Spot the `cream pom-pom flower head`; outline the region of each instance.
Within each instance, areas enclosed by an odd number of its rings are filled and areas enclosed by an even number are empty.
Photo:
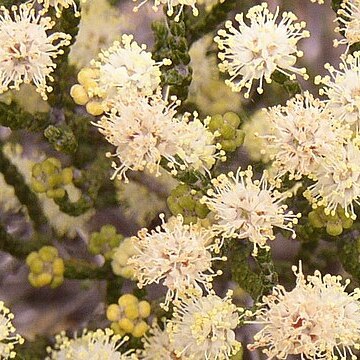
[[[140,230],[137,237],[133,237],[134,241],[134,246],[138,249],[138,253],[128,260],[128,264],[133,266],[135,275],[138,280],[138,286],[141,287],[153,283],[161,283],[168,288],[164,304],[164,309],[168,308],[170,301],[176,299],[184,297],[189,293],[194,293],[198,294],[202,293],[202,289],[209,290],[212,286],[211,282],[215,276],[221,274],[221,270],[215,273],[211,268],[213,260],[226,260],[226,258],[212,255],[219,252],[219,244],[215,239],[211,228],[209,229],[203,227],[199,224],[193,224],[187,225],[183,223],[183,217],[180,215],[165,223],[163,215],[161,217],[163,224],[150,232],[145,228]]]
[[[342,56],[338,71],[328,63],[324,65],[330,74],[324,77],[318,76],[314,79],[316,84],[323,84],[324,88],[320,90],[320,95],[325,95],[329,98],[326,101],[328,109],[333,113],[335,117],[343,123],[351,125],[357,133],[360,129],[360,52],[357,51],[347,56]]]
[[[23,4],[18,7],[14,5],[10,11],[4,7],[0,7],[0,40],[1,44],[0,53],[0,93],[13,89],[19,90],[20,84],[33,82],[39,92],[46,101],[48,92],[52,91],[52,87],[47,84],[48,80],[53,81],[51,74],[57,65],[53,61],[58,55],[63,53],[61,47],[69,45],[71,36],[61,32],[55,32],[50,35],[46,32],[54,27],[54,22],[48,17],[43,17],[38,14],[27,4]]]
[[[11,359],[15,358],[16,354],[14,350],[14,345],[19,344],[23,344],[24,340],[21,336],[15,333],[15,328],[12,323],[13,315],[8,308],[6,308],[3,301],[0,301],[0,359]]]
[[[178,126],[174,118],[176,111],[177,101],[169,105],[158,94],[151,97],[146,97],[138,96],[133,98],[129,97],[127,102],[118,101],[112,111],[105,115],[98,122],[94,124],[110,143],[116,146],[116,153],[106,155],[116,157],[120,160],[121,164],[119,165],[114,161],[112,165],[115,170],[112,179],[116,177],[128,181],[126,174],[127,170],[140,171],[147,169],[151,172],[160,175],[160,163],[162,156],[171,162],[175,161],[174,155],[178,152]]]
[[[245,98],[249,97],[250,92],[254,80],[259,80],[258,93],[263,93],[263,81],[270,82],[272,73],[277,70],[293,79],[295,78],[295,73],[299,74],[307,79],[306,70],[303,68],[294,68],[297,58],[303,55],[302,51],[297,49],[298,40],[309,37],[309,31],[303,30],[306,25],[305,22],[293,23],[298,19],[292,12],[283,12],[281,22],[276,23],[279,13],[278,7],[276,13],[272,14],[269,10],[266,3],[262,3],[251,8],[245,16],[250,20],[250,25],[247,25],[244,20],[244,14],[237,14],[235,19],[239,24],[238,30],[233,26],[231,21],[227,21],[225,24],[226,29],[220,29],[214,40],[218,45],[220,51],[218,55],[221,62],[219,66],[220,71],[229,73],[230,78],[225,81],[234,91],[240,91],[246,87]]]
[[[360,192],[360,152],[359,139],[354,139],[346,145],[340,146],[332,152],[327,154],[315,172],[315,178],[316,182],[312,185],[304,192],[304,196],[312,203],[313,208],[320,206],[324,206],[325,214],[335,216],[337,207],[342,207],[345,211],[346,216],[356,220],[354,203],[359,204]]]
[[[341,24],[334,30],[340,33],[345,37],[340,40],[334,40],[334,46],[336,47],[339,45],[347,45],[347,51],[351,45],[356,43],[360,41],[360,0],[345,0],[340,3],[340,8],[338,11],[338,16],[336,20]]]
[[[313,174],[326,154],[330,153],[338,149],[353,133],[349,130],[338,125],[339,119],[333,117],[332,113],[328,111],[323,102],[313,97],[309,92],[305,92],[303,96],[299,94],[287,101],[286,106],[282,106],[278,105],[267,110],[268,120],[273,129],[272,134],[264,137],[268,140],[270,146],[274,151],[272,157],[274,160],[273,164],[278,176],[288,173],[290,179],[299,179],[303,176],[307,176]]]
[[[202,198],[202,202],[206,204],[210,210],[214,212],[216,222],[213,226],[214,231],[219,233],[225,238],[249,239],[254,245],[253,255],[257,255],[258,247],[268,249],[267,240],[275,240],[274,227],[278,227],[291,231],[295,238],[295,233],[292,225],[297,223],[300,214],[296,215],[291,211],[286,211],[287,207],[283,202],[286,198],[291,197],[291,193],[281,193],[272,186],[268,185],[266,171],[260,180],[253,180],[253,172],[251,166],[245,170],[238,169],[235,175],[231,172],[227,175],[223,174],[212,180],[213,189],[208,190],[207,195]]]
[[[95,331],[89,331],[85,330],[81,336],[74,339],[70,339],[63,333],[56,336],[56,342],[54,349],[48,348],[49,357],[45,360],[63,360],[67,359],[76,360],[101,360],[105,359],[112,360],[126,360],[137,359],[134,353],[132,354],[133,350],[122,352],[120,348],[129,338],[127,337],[122,337],[114,334],[113,330],[109,329],[98,329]]]
[[[317,360],[322,359],[357,359],[350,348],[360,348],[360,290],[356,289],[351,293],[347,293],[345,290],[349,282],[341,283],[341,276],[333,276],[329,274],[322,276],[320,272],[316,271],[313,276],[304,276],[301,268],[292,267],[296,277],[296,287],[290,291],[286,291],[283,286],[277,285],[273,290],[272,294],[264,296],[255,313],[256,319],[248,323],[260,324],[263,328],[254,336],[254,343],[247,346],[251,351],[261,347],[269,359],[286,359],[290,355],[301,355],[301,359]]]
[[[174,349],[175,354],[179,359],[190,360],[206,359],[223,360],[229,360],[231,356],[237,354],[241,348],[241,343],[235,339],[235,329],[239,322],[238,308],[231,301],[232,292],[230,289],[225,298],[221,298],[214,293],[201,297],[191,297],[176,305],[173,318],[168,324],[170,343]]]

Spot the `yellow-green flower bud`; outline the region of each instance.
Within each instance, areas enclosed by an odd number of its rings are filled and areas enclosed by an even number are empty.
[[[114,248],[118,247],[123,238],[122,234],[117,234],[115,226],[110,225],[105,225],[101,228],[100,232],[96,232],[92,233],[90,239],[88,247],[90,253],[96,255],[100,254],[104,256],[106,260],[111,259],[113,252]]]
[[[127,318],[123,318],[117,322],[120,328],[121,329],[126,333],[132,333],[132,332],[134,329],[134,322]]]
[[[120,306],[125,307],[130,305],[137,304],[138,302],[138,300],[136,296],[132,294],[124,294],[119,298],[118,303]]]
[[[109,305],[106,311],[106,315],[107,319],[114,322],[115,321],[116,321],[120,318],[121,312],[120,307],[116,304],[113,304]]]
[[[139,307],[139,316],[142,318],[146,318],[150,316],[151,311],[151,307],[149,303],[150,302],[144,301],[140,301],[139,304],[138,309]]]
[[[192,189],[186,184],[179,184],[176,188],[172,190],[170,195],[167,199],[167,204],[169,209],[174,216],[179,214],[183,216],[185,224],[196,223],[198,218],[202,219],[206,217],[209,212],[209,210],[206,205],[200,203],[200,199],[202,198],[203,194]]]
[[[336,236],[340,235],[343,231],[343,229],[349,229],[353,224],[353,220],[349,217],[345,215],[344,209],[338,206],[334,215],[329,215],[331,214],[325,215],[323,207],[319,207],[309,213],[308,218],[311,225],[315,228],[321,228],[325,227],[327,233],[332,236]]]
[[[333,236],[337,236],[341,234],[343,231],[343,227],[341,223],[342,222],[328,222],[326,225],[326,231],[329,235]]]
[[[110,304],[107,309],[106,313],[107,319],[112,322],[111,327],[117,333],[130,333],[138,337],[142,336],[147,330],[148,326],[143,319],[147,318],[150,314],[150,304],[146,301],[139,301],[137,297],[132,294],[123,294],[118,300],[118,304]]]
[[[58,159],[50,157],[40,163],[35,164],[32,169],[31,187],[34,192],[41,193],[46,193],[47,197],[52,198],[61,198],[65,196],[65,191],[63,187],[71,183],[73,176],[73,172],[71,168],[62,169],[60,161]]]
[[[37,252],[31,252],[27,257],[26,262],[29,267],[30,272],[28,278],[31,285],[35,287],[40,287],[49,285],[53,288],[57,287],[63,283],[63,274],[65,269],[63,260],[58,255],[58,251],[55,247],[49,246],[44,246]]]
[[[236,113],[232,112],[226,112],[223,116],[219,114],[212,116],[209,125],[209,129],[214,133],[218,134],[217,140],[221,145],[221,149],[227,152],[232,152],[236,150],[236,148],[242,145],[244,141],[245,132],[237,128],[240,126],[241,121],[239,117]]]
[[[143,320],[139,322],[135,325],[135,326],[131,333],[134,337],[141,337],[146,333],[149,328],[148,324],[144,321]]]
[[[127,318],[131,320],[134,320],[139,317],[138,301],[136,298],[136,303],[130,304],[124,307],[124,313]]]

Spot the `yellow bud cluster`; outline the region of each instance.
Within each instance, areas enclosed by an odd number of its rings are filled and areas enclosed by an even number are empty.
[[[86,111],[91,115],[96,116],[102,115],[106,109],[103,101],[103,97],[97,89],[97,84],[96,80],[99,76],[99,70],[94,68],[86,67],[79,72],[77,77],[79,84],[73,85],[70,91],[70,94],[76,104],[81,105],[86,107]]]
[[[71,168],[66,168],[62,169],[60,161],[58,159],[50,157],[40,163],[37,163],[33,166],[32,171],[31,187],[34,192],[41,193],[46,193],[46,196],[50,198],[62,198],[65,194],[65,190],[63,186],[71,184],[73,179],[73,172]]]
[[[145,301],[139,301],[137,297],[132,294],[124,294],[119,299],[117,304],[110,304],[107,309],[106,314],[107,318],[112,322],[111,327],[116,334],[123,335],[128,333],[136,337],[141,337],[145,334],[149,327],[144,319],[150,316],[150,312],[151,310],[149,302]]]
[[[26,260],[26,264],[29,266],[30,272],[28,276],[28,279],[31,285],[35,287],[41,287],[49,285],[51,288],[55,288],[59,286],[63,283],[64,265],[63,259],[59,257],[58,251],[55,247],[51,246],[44,246],[37,252],[32,252],[27,256]]]
[[[137,251],[134,245],[132,238],[127,238],[122,241],[118,247],[113,250],[112,259],[113,259],[111,264],[114,274],[121,276],[128,279],[134,279],[134,271],[133,266],[128,264],[129,258],[137,254]]]

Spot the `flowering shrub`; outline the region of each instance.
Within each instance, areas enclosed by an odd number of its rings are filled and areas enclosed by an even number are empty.
[[[274,0],[260,3],[252,0],[134,0],[135,6],[128,0],[0,0],[0,359],[61,360],[127,360],[358,359],[360,353],[360,249],[360,0],[302,0]]]

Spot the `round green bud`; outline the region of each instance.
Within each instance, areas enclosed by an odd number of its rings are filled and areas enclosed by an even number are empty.
[[[44,269],[44,265],[43,261],[39,258],[35,259],[29,264],[30,271],[35,274],[40,274],[42,273]]]
[[[39,251],[38,253],[41,259],[45,262],[50,262],[55,259],[58,255],[58,251],[55,247],[51,246],[43,246]]]
[[[46,192],[47,188],[43,183],[39,181],[34,178],[32,178],[31,181],[31,185],[30,185],[32,190],[37,193],[42,193]]]
[[[329,235],[333,236],[337,236],[341,234],[343,232],[343,228],[341,222],[339,221],[335,222],[328,222],[326,226],[326,231]]]
[[[224,140],[220,142],[222,150],[226,151],[227,152],[232,152],[236,150],[236,144],[234,140]]]
[[[54,276],[51,282],[50,287],[53,288],[60,287],[58,286],[62,285],[64,280],[63,276]]]
[[[308,218],[309,220],[311,225],[316,228],[321,228],[325,226],[325,223],[321,218],[317,211],[312,211],[308,214]]]
[[[235,138],[236,133],[236,129],[230,125],[226,124],[223,124],[220,128],[219,130],[223,139],[227,140],[231,140]]]
[[[63,184],[67,185],[72,183],[73,177],[73,172],[71,168],[66,168],[62,170],[62,180]]]
[[[217,114],[212,116],[208,126],[209,130],[214,133],[216,131],[224,124],[223,119],[221,115]]]
[[[194,210],[196,205],[196,201],[190,196],[182,196],[179,200],[179,204],[183,209],[188,210]]]
[[[195,212],[197,216],[201,219],[203,219],[207,216],[210,211],[206,205],[199,202],[197,202],[195,208]]]
[[[236,130],[235,143],[236,147],[241,147],[239,146],[243,145],[245,138],[245,132],[242,130]]]
[[[238,128],[241,122],[241,121],[240,117],[235,113],[233,112],[228,112],[223,115],[223,120],[225,123],[230,125],[234,128]]]

